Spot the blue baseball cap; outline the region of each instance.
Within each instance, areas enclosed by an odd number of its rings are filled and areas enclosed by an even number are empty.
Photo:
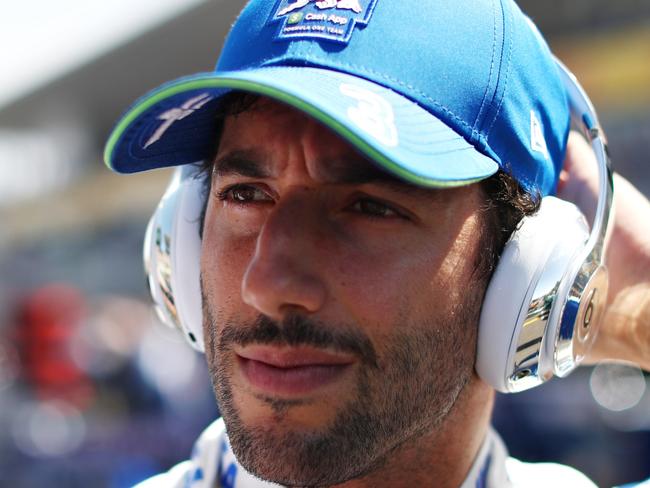
[[[127,110],[110,135],[105,150],[105,163],[115,171],[126,173],[198,162],[211,156],[215,142],[220,98],[234,90],[251,92],[284,102],[319,120],[384,169],[412,183],[430,187],[460,186],[480,181],[502,169],[514,176],[523,187],[546,195],[554,193],[564,157],[570,122],[567,98],[554,58],[537,29],[512,0],[289,0],[250,0],[232,27],[214,71],[185,77],[165,84],[142,97]]]

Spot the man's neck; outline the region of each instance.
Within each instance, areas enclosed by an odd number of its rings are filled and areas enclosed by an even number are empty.
[[[457,488],[462,485],[474,463],[488,432],[495,392],[477,378],[473,378],[470,384],[466,386],[442,424],[430,432],[405,442],[389,455],[385,463],[377,470],[361,478],[337,485],[338,488],[362,488],[382,486],[406,487],[419,486],[435,486],[441,488]]]

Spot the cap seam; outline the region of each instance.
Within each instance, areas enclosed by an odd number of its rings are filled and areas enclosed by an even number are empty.
[[[499,104],[491,123],[485,133],[485,140],[488,141],[490,134],[499,115],[505,99],[510,78],[511,68],[511,63],[513,48],[513,40],[514,36],[512,32],[509,32],[508,47],[508,54],[506,60],[506,77],[504,81],[504,86]],[[509,25],[512,29],[514,22],[513,14],[511,10],[508,13],[509,21],[506,25],[506,15],[505,8],[502,1],[500,2],[504,13],[504,43],[505,41],[505,37]]]
[[[307,39],[297,39],[291,43],[293,44],[297,44],[295,51],[291,54],[302,59],[306,59],[312,56],[313,49],[315,44]],[[282,41],[286,42],[286,39],[281,39]],[[279,41],[280,39],[274,39]]]
[[[473,129],[473,133],[477,135],[478,139],[480,135],[479,127],[480,123],[479,122],[483,113],[486,103],[489,90],[492,83],[492,78],[494,70],[496,52],[497,36],[496,7],[496,0],[492,0],[493,10],[493,14],[494,18],[493,27],[493,37],[492,54],[490,70],[488,80],[485,91],[480,108],[475,121]]]

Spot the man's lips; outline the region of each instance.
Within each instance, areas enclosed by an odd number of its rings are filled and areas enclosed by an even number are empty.
[[[354,357],[348,355],[333,353],[320,349],[305,347],[249,346],[235,350],[238,362],[247,380],[256,388],[262,390],[267,394],[293,396],[306,394],[331,383],[340,378],[354,361]]]

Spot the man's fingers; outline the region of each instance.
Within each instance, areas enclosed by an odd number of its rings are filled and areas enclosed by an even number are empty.
[[[599,177],[596,157],[589,143],[578,132],[572,132],[569,137],[566,156],[558,187],[558,197],[576,204],[585,215],[591,224],[596,210],[598,197]]]
[[[650,359],[649,326],[647,322],[650,312],[649,300],[650,292],[650,203],[635,187],[619,175],[614,175],[615,204],[611,219],[612,231],[606,261],[609,271],[610,286],[607,309],[598,339],[586,362],[591,363],[603,359],[631,359],[648,368]],[[570,133],[565,162],[558,186],[558,196],[577,205],[591,223],[596,210],[599,193],[599,175],[596,157],[589,143],[579,133]]]

